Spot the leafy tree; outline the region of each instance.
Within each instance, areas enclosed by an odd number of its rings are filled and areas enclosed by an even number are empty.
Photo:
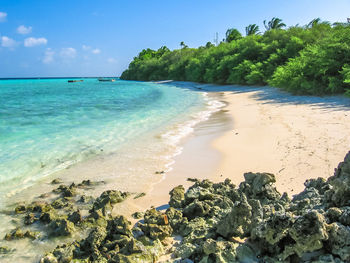
[[[226,40],[215,46],[209,42],[204,46],[197,48],[189,48],[181,41],[181,49],[170,50],[164,46],[157,50],[145,49],[138,54],[129,65],[128,69],[123,72],[121,79],[146,80],[159,80],[164,79],[183,80],[210,83],[250,85],[264,85],[268,84],[296,94],[345,94],[350,95],[350,24],[340,23],[333,25],[316,18],[304,27],[294,26],[284,30],[275,30],[286,27],[279,18],[274,18],[265,24],[267,31],[262,35],[258,34],[258,28],[255,24],[249,25],[246,29],[247,36],[243,37],[237,29],[229,29],[226,36]]]
[[[347,65],[350,61],[350,31],[346,28],[341,28],[336,30],[332,34],[315,44],[307,46],[300,52],[299,56],[289,60],[287,64],[279,66],[270,81],[270,84],[280,87],[288,91],[298,94],[316,94],[320,95],[327,94],[342,93],[346,92],[348,88],[347,77]]]
[[[242,38],[242,37],[241,33],[236,29],[232,28],[226,31],[226,42],[231,42],[235,40],[237,40],[241,38]]]
[[[246,36],[254,35],[259,34],[259,26],[255,24],[251,24],[249,25],[245,28],[246,34]]]
[[[286,27],[286,24],[282,23],[282,20],[279,18],[273,17],[271,20],[266,23],[266,20],[263,21],[265,27],[267,31],[274,29],[283,29],[281,28]]]
[[[210,42],[207,42],[205,46],[207,48],[213,47],[215,45]]]

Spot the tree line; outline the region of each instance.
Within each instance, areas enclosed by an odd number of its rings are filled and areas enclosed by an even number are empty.
[[[287,28],[281,19],[274,18],[269,21],[264,21],[265,31],[261,32],[258,25],[252,24],[245,28],[246,37],[242,35],[237,29],[228,29],[224,40],[216,46],[209,42],[204,46],[196,48],[189,48],[184,42],[180,42],[181,49],[170,50],[164,46],[157,50],[147,49],[142,50],[133,60],[122,74],[120,79],[145,81],[170,79],[182,81],[189,81],[206,83],[252,85],[271,85],[295,94],[317,95],[332,94],[343,94],[350,95],[350,23],[332,23],[316,18],[304,26],[292,26]]]

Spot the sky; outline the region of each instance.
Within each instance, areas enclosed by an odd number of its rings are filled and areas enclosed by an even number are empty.
[[[171,49],[181,48],[179,44],[182,40],[190,47],[197,47],[205,44],[209,41],[214,42],[216,31],[219,36],[219,41],[223,39],[228,28],[237,28],[243,35],[247,25],[256,23],[263,30],[263,20],[269,20],[273,17],[279,17],[289,26],[306,24],[316,17],[332,22],[345,22],[350,15],[350,0],[216,0],[179,0],[173,1],[163,0],[13,0],[0,0],[0,78],[13,77],[58,77],[89,76],[119,76],[128,66],[131,61],[142,49],[147,48],[157,49],[164,45]]]

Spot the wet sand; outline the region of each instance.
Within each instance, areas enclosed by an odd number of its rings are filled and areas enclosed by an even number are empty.
[[[182,153],[174,158],[174,163],[171,171],[163,175],[154,175],[162,177],[161,181],[152,185],[150,190],[147,195],[139,199],[134,200],[132,199],[126,200],[122,206],[127,206],[129,211],[129,219],[132,220],[130,217],[131,213],[137,211],[144,211],[152,206],[153,206],[159,209],[166,209],[169,198],[169,193],[175,186],[182,185],[187,188],[194,183],[187,181],[188,178],[207,179],[211,180],[214,179],[217,172],[223,156],[221,152],[212,147],[212,143],[218,136],[222,136],[231,129],[232,122],[228,115],[223,111],[220,111],[213,114],[210,119],[196,126],[194,132],[182,142],[183,146],[183,150]]]
[[[220,111],[212,115],[210,119],[196,126],[193,134],[184,141],[182,154],[175,158],[172,171],[164,175],[163,180],[153,185],[145,197],[138,200],[130,200],[126,202],[130,211],[143,211],[151,206],[165,209],[169,198],[169,191],[176,186],[181,184],[188,188],[192,183],[187,178],[209,179],[218,182],[228,178],[236,185],[243,181],[245,172],[268,172],[276,175],[277,183],[277,188],[281,193],[286,192],[291,196],[298,193],[304,189],[304,183],[307,179],[321,177],[327,178],[333,175],[334,170],[350,149],[350,98],[334,96],[328,97],[294,96],[269,87],[250,87],[206,85],[178,82],[179,87],[189,85],[209,93],[226,104]]]
[[[181,184],[187,187],[192,184],[186,181],[187,178],[194,178],[209,179],[217,182],[229,178],[237,185],[244,180],[243,173],[248,172],[268,172],[276,175],[277,183],[277,188],[281,193],[286,192],[291,196],[303,190],[305,179],[332,176],[336,167],[350,149],[350,98],[336,96],[324,97],[302,96],[294,96],[271,87],[250,87],[206,85],[179,82],[179,86],[190,85],[208,92],[227,105],[205,122],[198,125],[192,135],[185,140],[183,153],[176,157],[172,171],[166,174],[161,182],[154,185],[149,193],[142,199],[130,202],[140,211],[151,206],[164,208],[169,199],[169,191],[174,187]]]

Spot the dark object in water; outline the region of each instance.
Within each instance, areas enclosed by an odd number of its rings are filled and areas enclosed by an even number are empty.
[[[68,80],[68,83],[79,82],[83,82],[85,80]]]
[[[105,82],[113,82],[116,80],[114,79],[109,79],[103,78],[99,78],[98,81]]]

